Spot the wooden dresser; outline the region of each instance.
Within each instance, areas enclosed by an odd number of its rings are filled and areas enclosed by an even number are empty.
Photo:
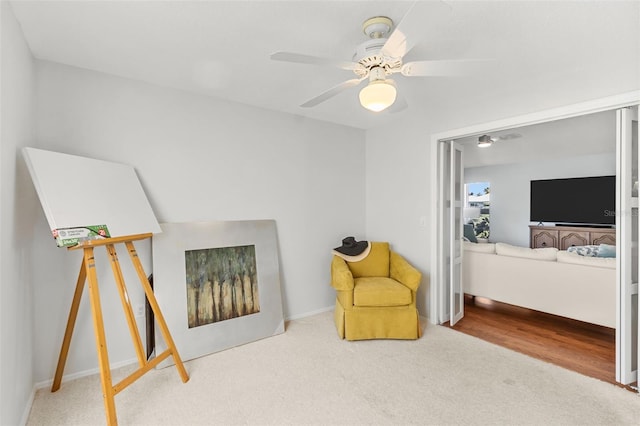
[[[535,248],[554,247],[564,251],[569,247],[573,246],[594,245],[605,244],[616,245],[616,230],[612,228],[602,228],[571,226],[540,226],[530,225],[530,247]]]

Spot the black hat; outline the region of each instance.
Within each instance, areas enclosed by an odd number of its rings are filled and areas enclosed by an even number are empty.
[[[370,249],[370,245],[368,241],[356,241],[354,237],[350,236],[346,237],[342,240],[342,246],[335,248],[333,253],[338,256],[339,256],[348,261],[358,261],[364,259],[368,254]]]

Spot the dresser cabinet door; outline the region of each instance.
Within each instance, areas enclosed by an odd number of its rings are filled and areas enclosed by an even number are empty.
[[[607,244],[612,245],[616,245],[616,239],[615,232],[591,232],[591,245]]]
[[[580,246],[589,245],[590,240],[589,237],[589,232],[571,231],[560,231],[559,236],[560,241],[559,250],[567,250],[568,247],[575,246]]]
[[[558,242],[558,231],[551,230],[537,229],[531,229],[531,248],[537,248],[556,247]]]

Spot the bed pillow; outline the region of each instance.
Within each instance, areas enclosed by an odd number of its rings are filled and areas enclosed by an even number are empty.
[[[593,257],[597,257],[599,251],[600,245],[586,245],[582,246],[572,246],[567,248],[567,252],[574,253],[582,256]]]
[[[572,252],[564,251],[559,251],[557,254],[557,261],[560,263],[567,263],[612,269],[616,269],[616,260],[613,258],[589,257],[585,256],[581,256],[576,253]]]
[[[496,243],[496,253],[500,255],[548,261],[556,261],[558,249],[554,247],[544,248],[539,248],[531,249],[531,248],[515,246],[504,243]]]
[[[615,258],[616,256],[616,246],[614,245],[604,244],[600,244],[598,252],[597,257],[606,258]]]

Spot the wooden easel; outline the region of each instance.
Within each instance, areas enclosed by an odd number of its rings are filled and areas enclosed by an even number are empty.
[[[103,396],[108,426],[117,424],[114,396],[138,379],[165,359],[172,356],[182,381],[187,382],[189,377],[184,367],[155,297],[134,247],[133,241],[150,238],[152,233],[88,241],[67,249],[72,250],[83,249],[84,253],[77,282],[51,392],[55,392],[60,388],[61,382],[85,281],[89,281],[89,292],[101,379]],[[115,385],[112,385],[108,354],[94,258],[94,247],[105,246],[111,260],[111,266],[136,352],[140,368]],[[124,243],[131,259],[168,349],[147,362],[144,350],[135,319],[114,245],[118,243]]]

